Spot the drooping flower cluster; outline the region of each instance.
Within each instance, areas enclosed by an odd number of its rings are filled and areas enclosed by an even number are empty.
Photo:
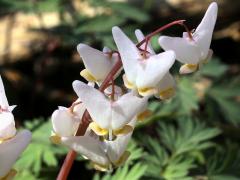
[[[31,138],[31,133],[27,130],[23,130],[17,133],[15,126],[15,124],[14,117],[12,113],[13,109],[17,106],[9,106],[1,76],[0,77],[0,179],[10,179],[15,175],[16,171],[12,169],[11,169],[13,165],[19,156],[24,150],[30,142]]]
[[[79,44],[77,49],[84,63],[86,69],[82,70],[80,74],[89,82],[88,84],[78,81],[73,81],[73,88],[79,98],[74,102],[70,108],[61,107],[53,112],[52,119],[53,129],[51,139],[55,144],[62,144],[81,154],[85,158],[91,160],[95,168],[99,170],[108,170],[118,166],[125,162],[130,154],[125,150],[130,139],[136,123],[146,115],[149,114],[147,110],[148,99],[153,96],[162,100],[170,99],[174,94],[176,89],[175,82],[170,70],[176,59],[184,64],[180,69],[180,74],[190,73],[196,71],[200,65],[210,58],[212,51],[209,49],[217,15],[217,3],[212,3],[209,7],[202,21],[194,33],[189,31],[183,33],[183,38],[163,36],[159,38],[159,44],[166,51],[161,53],[155,53],[149,42],[150,36],[144,37],[143,33],[139,30],[134,31],[138,41],[137,45],[130,40],[119,27],[112,27],[112,34],[118,50],[112,51],[105,47],[102,52],[84,44]],[[115,80],[121,73],[124,69],[123,77],[124,87],[116,85]],[[85,126],[85,130],[80,129]]]

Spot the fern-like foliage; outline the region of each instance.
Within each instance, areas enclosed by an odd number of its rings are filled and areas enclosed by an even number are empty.
[[[51,122],[50,121],[46,122],[43,121],[43,119],[36,119],[32,121],[34,122],[27,122],[25,125],[26,128],[32,131],[32,141],[31,143],[23,153],[19,160],[16,162],[15,167],[18,171],[18,175],[15,179],[29,179],[36,178],[44,171],[53,170],[58,166],[58,163],[57,156],[66,154],[67,153],[67,149],[66,149],[61,146],[56,146],[52,144],[49,140],[50,133],[52,128],[51,126]]]
[[[146,141],[146,147],[148,154],[145,159],[148,166],[146,176],[151,178],[158,179],[165,179],[169,180],[182,179],[193,179],[190,175],[190,170],[196,167],[197,163],[204,163],[206,160],[202,151],[210,148],[215,145],[210,140],[220,134],[219,129],[206,127],[204,124],[196,120],[185,118],[187,119],[181,119],[177,121],[177,126],[172,125],[168,125],[165,123],[159,123],[159,128],[157,128],[158,140],[148,137],[143,141]]]

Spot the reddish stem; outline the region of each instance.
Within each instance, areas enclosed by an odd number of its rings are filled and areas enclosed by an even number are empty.
[[[72,149],[67,155],[62,166],[57,178],[57,180],[67,180],[68,175],[71,169],[73,163],[76,156],[76,151],[75,153]],[[160,28],[146,36],[145,39],[144,39],[136,45],[138,48],[143,44],[146,42],[146,44],[144,48],[145,52],[147,52],[147,48],[148,42],[149,41],[151,37],[168,28],[174,25],[183,25],[189,34],[190,39],[191,38],[191,34],[186,25],[185,25],[182,23],[186,20],[179,20],[170,23]],[[108,87],[109,83],[109,82],[113,80],[115,75],[120,69],[122,67],[122,63],[119,52],[118,51],[114,51],[111,53],[117,53],[118,55],[118,60],[103,82],[99,89],[102,92]],[[90,116],[87,110],[86,109],[83,115],[82,120],[77,131],[76,136],[82,136],[85,134],[86,130],[87,129],[90,122]]]
[[[164,30],[174,25],[181,25],[185,27],[183,22],[186,20],[177,20],[179,21],[174,21],[161,27],[162,28],[159,28],[153,32],[149,34],[144,38],[146,39],[144,39],[135,46],[139,47],[143,44],[149,40],[150,40],[150,38]]]

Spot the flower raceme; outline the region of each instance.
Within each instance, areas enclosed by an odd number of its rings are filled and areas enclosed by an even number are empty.
[[[82,59],[86,69],[79,73],[90,83],[86,84],[77,80],[73,82],[73,88],[79,99],[69,108],[61,107],[52,114],[53,133],[51,140],[58,144],[60,143],[79,153],[85,158],[90,160],[95,168],[102,171],[109,170],[120,165],[125,162],[129,155],[126,149],[128,143],[132,135],[135,126],[139,119],[143,119],[150,114],[147,108],[149,97],[154,96],[163,100],[171,98],[174,94],[176,89],[176,85],[170,70],[176,59],[185,64],[180,69],[181,74],[189,73],[195,71],[206,59],[210,58],[212,52],[209,48],[217,15],[217,3],[212,3],[209,7],[202,21],[194,33],[190,33],[183,20],[174,21],[160,28],[146,36],[139,30],[134,31],[139,44],[134,44],[124,33],[119,27],[112,27],[113,38],[117,47],[116,52],[104,47],[103,52],[84,44],[79,44],[77,49]],[[188,32],[183,32],[183,38],[162,36],[159,39],[160,46],[166,51],[158,54],[153,50],[149,41],[152,36],[174,25],[180,25],[185,27]],[[59,174],[58,179],[66,179],[72,164],[75,153],[69,153]],[[114,81],[123,69],[124,70],[123,83],[127,89],[117,86]],[[99,89],[95,88],[95,82],[99,87]]]
[[[28,130],[24,130],[20,132],[17,133],[16,131],[14,117],[12,113],[12,109],[13,110],[15,106],[9,106],[1,76],[0,77],[0,179],[10,179],[16,174],[15,170],[11,169],[13,165],[19,156],[24,150],[30,142],[31,138],[31,134]]]
[[[184,64],[180,69],[180,73],[182,74],[191,73],[197,70],[199,65],[204,63],[206,62],[211,58],[212,54],[212,50],[209,49],[215,24],[216,22],[218,7],[216,2],[212,2],[214,3],[211,3],[206,12],[201,22],[196,29],[192,35],[192,37],[188,37],[188,33],[184,32],[182,38],[176,37],[161,36],[159,39],[159,43],[161,47],[165,50],[173,50],[176,54],[176,59],[182,63],[184,63]]]

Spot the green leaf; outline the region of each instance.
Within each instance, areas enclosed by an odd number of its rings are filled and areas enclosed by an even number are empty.
[[[228,68],[227,65],[226,65],[222,63],[217,59],[211,59],[209,62],[200,69],[201,74],[212,77],[220,77],[226,72]]]
[[[149,20],[149,18],[148,14],[144,12],[144,11],[130,5],[130,4],[118,2],[114,2],[116,3],[110,3],[109,6],[113,9],[114,13],[114,16],[118,15],[122,17],[127,18],[140,22],[145,22]]]
[[[110,33],[113,26],[120,25],[124,22],[125,22],[125,19],[121,17],[117,16],[113,16],[101,15],[88,20],[84,23],[81,24],[80,27],[75,30],[76,33],[99,33],[106,32]]]

